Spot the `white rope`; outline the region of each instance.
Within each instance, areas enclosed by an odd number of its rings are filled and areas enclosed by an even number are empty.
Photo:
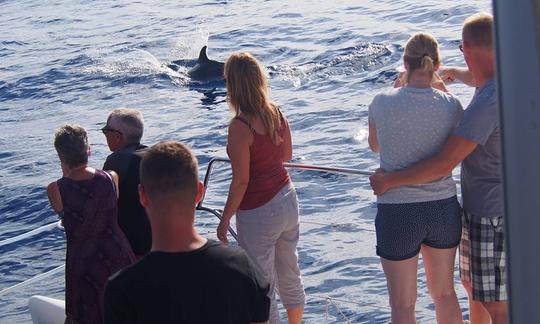
[[[57,267],[53,269],[43,273],[35,276],[25,281],[15,285],[7,288],[0,291],[0,296],[1,296],[10,292],[11,291],[21,288],[37,281],[60,272],[64,270],[65,266],[65,264],[62,265]]]
[[[7,245],[26,239],[30,237],[38,234],[52,229],[56,227],[57,226],[57,222],[54,222],[50,223],[30,231],[4,240],[0,241],[0,247]]]

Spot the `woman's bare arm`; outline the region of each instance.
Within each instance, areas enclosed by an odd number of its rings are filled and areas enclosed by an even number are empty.
[[[222,216],[222,218],[217,230],[218,239],[226,243],[228,242],[227,235],[231,217],[235,214],[243,198],[249,182],[250,158],[250,143],[252,136],[251,129],[243,123],[237,120],[233,120],[229,126],[227,150],[231,162],[232,172],[232,178],[227,199]]]
[[[285,132],[283,140],[284,147],[284,151],[283,162],[291,161],[292,157],[292,139],[290,127],[288,123],[288,121],[284,116],[284,120],[287,126],[287,132]]]
[[[53,210],[57,213],[61,212],[63,209],[63,207],[60,192],[57,184],[55,180],[55,182],[51,182],[47,187],[47,193],[50,204]]]
[[[368,123],[369,127],[368,140],[369,146],[372,151],[376,153],[378,153],[380,148],[379,146],[375,124],[371,119]]]

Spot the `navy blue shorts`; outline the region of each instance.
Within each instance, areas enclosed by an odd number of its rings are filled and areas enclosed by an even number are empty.
[[[414,257],[419,253],[422,244],[435,248],[445,249],[459,246],[461,235],[461,217],[462,211],[456,196],[446,199],[426,202],[395,204],[377,204],[378,209],[375,221],[377,242],[377,255],[388,260],[395,261],[405,260]]]

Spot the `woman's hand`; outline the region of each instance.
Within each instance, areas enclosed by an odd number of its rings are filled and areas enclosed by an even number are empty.
[[[394,82],[394,88],[398,88],[403,87],[407,84],[408,73],[407,71],[403,71],[398,73],[398,76]]]
[[[390,189],[390,186],[387,180],[387,174],[384,169],[380,168],[378,168],[369,178],[371,187],[372,187],[374,194],[378,196],[383,194]]]
[[[434,72],[433,75],[431,83],[431,87],[445,92],[449,92],[448,91],[444,82],[443,78],[441,78],[437,72]]]
[[[226,244],[228,244],[228,240],[227,235],[230,224],[230,219],[228,218],[222,217],[217,229],[217,238],[222,242]]]

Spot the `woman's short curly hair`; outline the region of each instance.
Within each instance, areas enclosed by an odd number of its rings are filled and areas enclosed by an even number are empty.
[[[55,134],[54,145],[60,159],[64,163],[71,167],[75,167],[84,164],[88,162],[88,149],[89,147],[86,129],[78,125],[73,125],[67,124],[58,129]]]

